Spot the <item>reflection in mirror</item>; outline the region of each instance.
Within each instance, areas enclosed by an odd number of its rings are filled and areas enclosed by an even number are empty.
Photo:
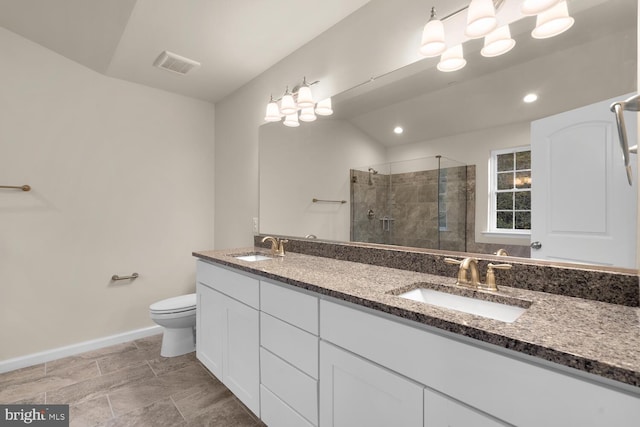
[[[351,241],[388,244],[412,247],[458,251],[466,251],[467,167],[463,163],[440,156],[353,169],[351,171]]]
[[[352,195],[352,178],[376,182],[400,172],[391,171],[391,167],[415,159],[435,159],[438,154],[466,166],[467,210],[465,230],[465,248],[450,249],[479,253],[493,253],[505,247],[510,255],[545,259],[635,268],[635,237],[637,182],[628,187],[615,127],[615,117],[605,105],[615,99],[626,99],[637,90],[637,2],[625,0],[569,0],[575,24],[568,32],[552,39],[532,40],[530,17],[511,24],[511,32],[518,45],[507,54],[496,58],[481,57],[482,39],[465,42],[466,68],[450,74],[436,71],[437,58],[425,59],[333,97],[335,115],[293,129],[274,123],[260,126],[260,232],[294,236],[316,235],[320,239],[338,241],[379,241],[361,231],[363,219],[371,208],[382,243],[420,246],[406,239],[384,241],[384,216],[394,218],[385,225],[398,233],[399,217],[407,220],[405,237],[413,230],[423,230],[417,221],[434,218],[442,213],[436,208],[425,216],[409,210],[403,215],[358,205],[361,195]],[[519,147],[531,147],[531,231],[509,233],[492,223],[491,204],[503,207],[507,196],[491,196],[491,154]],[[599,258],[604,249],[596,245],[587,256],[558,255],[551,249],[557,244],[575,248],[578,237],[596,237],[600,244],[608,239],[609,228],[616,226],[632,239],[622,249],[629,257]],[[629,202],[630,208],[601,207],[614,191]],[[439,228],[414,239],[433,242],[440,235],[440,247],[445,248]],[[345,204],[313,204],[312,198],[350,201]],[[539,96],[535,103],[523,103],[523,97],[531,91]],[[592,107],[602,116],[582,120]],[[612,213],[624,211],[624,217],[611,223]],[[598,153],[595,160],[579,157],[586,152]],[[410,169],[428,174],[434,167]],[[530,249],[531,242],[540,242],[541,249]],[[404,129],[400,134],[392,132],[398,125]],[[632,163],[638,162],[634,153]]]

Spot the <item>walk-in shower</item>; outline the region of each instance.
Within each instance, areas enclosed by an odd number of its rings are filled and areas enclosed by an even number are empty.
[[[465,164],[442,156],[434,156],[426,158],[368,166],[351,169],[351,240],[364,242],[461,251],[466,250],[466,233],[467,169]]]

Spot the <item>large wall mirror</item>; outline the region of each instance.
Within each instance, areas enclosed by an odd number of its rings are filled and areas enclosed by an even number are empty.
[[[568,5],[576,23],[569,31],[551,39],[537,40],[529,35],[536,19],[529,17],[510,24],[516,47],[507,54],[494,58],[481,57],[482,39],[469,41],[464,44],[467,67],[448,74],[436,70],[437,58],[424,59],[332,97],[334,114],[292,129],[275,122],[260,126],[260,233],[340,241],[358,241],[415,246],[475,253],[491,253],[504,246],[511,255],[558,261],[636,268],[637,170],[631,187],[627,182],[613,114],[608,110],[611,101],[628,97],[637,91],[637,2],[626,0],[569,0]],[[518,149],[531,149],[531,154],[513,154],[513,197],[515,209],[531,210],[528,226],[526,216],[501,217],[501,224],[520,224],[510,231],[495,227],[495,204],[506,202],[490,198],[492,168],[490,158]],[[637,139],[635,114],[627,114],[630,137]],[[538,94],[538,101],[524,104],[523,97],[530,92]],[[577,254],[572,248],[593,246],[588,254]],[[624,241],[612,243],[612,228]],[[414,202],[402,211],[397,206],[408,201]],[[610,245],[622,253],[611,255]],[[393,132],[397,126],[404,128],[400,135]],[[562,246],[562,254],[550,249]],[[530,248],[533,242],[541,242],[539,247]],[[458,235],[444,234],[455,229]],[[456,196],[445,200],[447,192]],[[395,231],[396,241],[388,238]],[[522,181],[519,170],[526,171]]]

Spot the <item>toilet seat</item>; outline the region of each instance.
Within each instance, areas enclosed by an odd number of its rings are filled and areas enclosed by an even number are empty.
[[[196,310],[196,293],[192,294],[184,295],[163,300],[154,303],[149,306],[150,312],[154,314],[161,314],[182,313]]]

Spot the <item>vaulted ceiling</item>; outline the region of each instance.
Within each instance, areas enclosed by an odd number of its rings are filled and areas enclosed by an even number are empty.
[[[293,0],[0,0],[0,26],[18,34],[98,72],[114,77],[213,102],[217,102],[370,1],[368,0],[323,0],[319,2]],[[183,76],[153,67],[153,62],[164,49],[202,63],[200,67]]]

